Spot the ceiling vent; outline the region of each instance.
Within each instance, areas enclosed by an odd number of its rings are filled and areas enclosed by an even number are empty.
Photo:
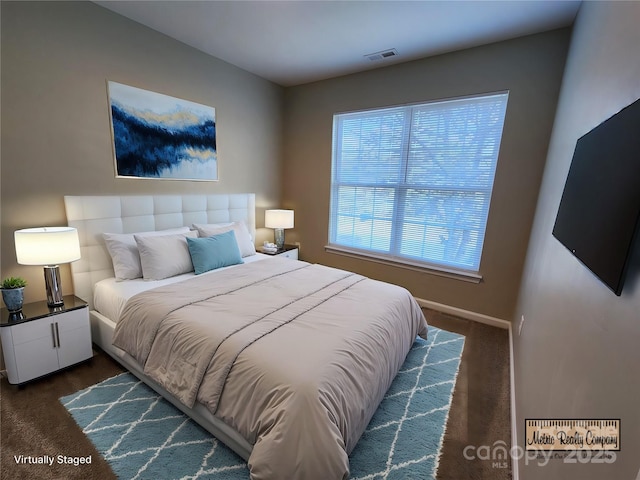
[[[398,53],[396,49],[390,49],[382,51],[364,55],[367,58],[371,61],[378,61],[393,57],[398,56]]]

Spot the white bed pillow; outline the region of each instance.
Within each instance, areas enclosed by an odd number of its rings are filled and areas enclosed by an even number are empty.
[[[115,276],[118,281],[133,279],[142,277],[143,275],[138,248],[133,235],[144,236],[159,236],[180,233],[185,233],[190,231],[189,227],[185,226],[166,230],[141,232],[127,234],[109,233],[104,233],[103,236],[108,251],[112,260]]]
[[[134,235],[139,252],[143,276],[144,280],[159,280],[190,272],[194,270],[187,242],[186,237],[197,238],[199,234],[195,231],[187,231],[189,232],[167,235],[156,236],[142,235],[144,236]]]
[[[232,230],[234,231],[240,252],[242,257],[250,256],[257,254],[251,236],[245,223],[243,222],[234,222],[228,225],[222,226],[219,224],[193,224],[192,227],[198,231],[200,237],[208,237],[226,232]]]

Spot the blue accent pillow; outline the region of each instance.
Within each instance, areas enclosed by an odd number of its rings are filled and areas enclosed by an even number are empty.
[[[238,246],[234,231],[232,230],[227,232],[209,237],[199,238],[187,238],[188,247],[196,275],[212,270],[227,266],[244,263]]]

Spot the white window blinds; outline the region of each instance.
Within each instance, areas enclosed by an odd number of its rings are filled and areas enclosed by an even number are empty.
[[[506,109],[508,92],[424,104],[334,115],[329,245],[364,252],[392,260],[407,261],[478,272],[490,200]]]

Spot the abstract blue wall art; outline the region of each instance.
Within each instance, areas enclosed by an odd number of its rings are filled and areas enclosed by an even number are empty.
[[[216,129],[215,108],[153,92],[109,81],[108,88],[115,161],[116,177],[125,177],[182,180],[218,181],[217,166]]]

